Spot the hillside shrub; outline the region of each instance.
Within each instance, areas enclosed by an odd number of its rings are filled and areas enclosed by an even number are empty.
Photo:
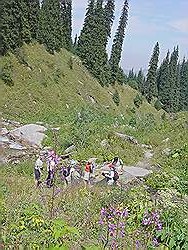
[[[162,103],[157,99],[154,104],[155,109],[159,111],[161,108],[162,110]]]
[[[134,103],[137,108],[138,108],[142,105],[143,101],[142,95],[141,97],[138,93],[134,99]]]
[[[12,72],[13,70],[13,66],[11,62],[9,61],[7,61],[3,67],[0,73],[0,76],[1,78],[4,82],[6,84],[9,86],[13,86],[14,84]]]
[[[118,106],[119,106],[120,101],[120,97],[118,92],[116,89],[115,93],[114,93],[112,98],[113,98],[114,103]]]

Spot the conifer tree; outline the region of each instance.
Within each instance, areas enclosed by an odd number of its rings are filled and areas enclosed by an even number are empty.
[[[18,24],[19,22],[20,29],[19,33],[21,38],[20,38],[22,42],[26,42],[27,43],[31,42],[32,38],[31,39],[31,34],[29,20],[29,1],[27,0],[18,0],[18,6],[20,10],[20,17],[17,21]]]
[[[129,1],[125,0],[120,19],[118,28],[117,29],[113,42],[111,54],[109,61],[111,67],[112,73],[112,80],[113,84],[115,82],[117,73],[119,68],[119,64],[121,59],[122,50],[126,27],[128,18],[128,2]]]
[[[39,41],[45,45],[48,52],[52,53],[52,55],[55,51],[59,51],[62,47],[63,45],[62,38],[62,31],[60,15],[61,15],[60,4],[59,0],[43,0],[39,18]]]
[[[159,69],[157,78],[158,94],[158,98],[159,100],[163,105],[164,108],[168,113],[170,109],[171,91],[171,90],[169,78],[169,50],[168,52],[165,59],[163,61]]]
[[[170,98],[170,103],[169,112],[177,112],[179,108],[179,83],[177,79],[178,69],[178,47],[176,48],[174,48],[174,50],[171,55],[169,65],[169,81],[171,93]]]
[[[36,40],[38,36],[39,24],[39,17],[40,5],[39,0],[28,0],[28,9],[29,7],[28,12],[29,12],[28,19],[30,31],[32,39]]]
[[[112,37],[111,36],[111,30],[114,18],[115,2],[115,0],[108,0],[104,8],[104,30],[105,28],[104,35],[104,44],[105,48],[107,46],[108,38]]]
[[[184,111],[188,111],[188,61],[184,60],[186,59],[184,57],[182,64],[181,63],[180,74],[180,110]]]
[[[142,70],[143,69],[140,69],[137,76],[138,89],[141,94],[144,95],[144,83],[145,79],[144,74]]]
[[[61,8],[61,23],[62,27],[63,43],[64,47],[69,50],[72,48],[72,0],[60,0]]]
[[[144,89],[145,96],[149,103],[150,101],[151,103],[152,98],[157,96],[157,85],[156,81],[157,75],[157,71],[159,56],[159,43],[157,42],[154,48],[153,53],[151,59],[149,63],[148,74],[147,72],[146,80],[145,84]]]
[[[21,14],[20,8],[19,4],[17,0],[3,0],[5,1],[0,1],[0,50],[0,54],[2,55],[6,54],[9,50],[13,50],[18,47],[22,46],[23,43],[21,39],[20,33],[21,27],[20,22],[17,21],[20,20]]]
[[[87,68],[91,68],[87,60],[89,59],[91,53],[93,53],[91,45],[95,38],[93,36],[94,15],[95,0],[89,0],[87,9],[83,26],[79,37],[78,40],[76,51],[79,56],[82,60],[85,65],[89,67]]]

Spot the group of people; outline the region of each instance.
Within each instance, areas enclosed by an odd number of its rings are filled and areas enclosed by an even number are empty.
[[[68,185],[73,183],[73,181],[78,181],[82,178],[85,182],[86,185],[90,185],[92,180],[95,175],[96,166],[96,162],[95,162],[97,158],[91,158],[85,163],[84,172],[82,169],[82,164],[72,159],[69,159],[69,156],[58,156],[53,149],[48,151],[49,152],[42,153],[38,155],[35,164],[34,169],[35,183],[37,188],[42,182],[41,177],[43,170],[44,163],[46,163],[47,169],[47,177],[45,181],[47,187],[49,188],[53,186],[54,182],[55,175],[57,172],[61,180]],[[110,163],[105,164],[106,168],[102,173],[108,185],[113,185],[117,184],[119,178],[119,174],[123,173],[123,162],[119,157],[115,157]]]

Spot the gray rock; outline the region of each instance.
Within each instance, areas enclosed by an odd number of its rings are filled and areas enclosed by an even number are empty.
[[[107,139],[105,139],[101,141],[100,144],[102,147],[109,147],[109,144]]]
[[[9,143],[9,140],[7,136],[1,136],[0,134],[0,143]]]
[[[169,156],[171,152],[171,149],[169,148],[165,148],[162,152],[163,155],[165,155]]]
[[[133,176],[134,177],[143,177],[148,175],[152,173],[152,172],[153,171],[149,170],[143,168],[131,166],[130,167],[126,166],[124,166],[124,171],[125,173]]]
[[[7,128],[2,128],[0,132],[1,135],[6,135],[8,132]]]
[[[115,135],[122,139],[127,141],[136,145],[138,145],[138,141],[132,136],[131,136],[124,134],[116,132],[115,131]]]
[[[67,148],[67,149],[63,152],[67,154],[73,151],[74,149],[75,151],[76,146],[75,145],[71,145],[71,146]]]
[[[150,145],[144,144],[139,145],[143,148],[150,149],[152,149],[152,146]]]
[[[153,151],[146,151],[144,154],[145,159],[151,159],[153,157],[154,153]]]
[[[10,143],[9,147],[10,149],[19,150],[26,150],[27,148],[18,143],[11,142],[13,143]]]
[[[43,140],[46,135],[44,133],[47,129],[43,126],[35,124],[29,124],[18,128],[11,131],[10,130],[10,135],[14,136],[15,137],[19,140],[22,140],[33,146],[41,146],[41,144]]]

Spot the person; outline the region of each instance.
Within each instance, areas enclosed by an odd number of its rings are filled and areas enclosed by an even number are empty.
[[[94,168],[94,166],[93,161],[90,159],[89,159],[86,164],[83,178],[86,184],[90,184],[91,173],[92,175]]]
[[[119,171],[121,175],[122,173],[123,175],[123,161],[118,157],[114,157],[112,161],[108,166],[110,167],[114,167],[116,171]]]
[[[35,163],[34,169],[35,183],[36,187],[40,187],[39,186],[41,183],[40,179],[41,177],[41,170],[43,167],[43,165],[42,156],[38,156],[38,157]]]
[[[118,178],[119,180],[119,175],[114,166],[113,165],[109,165],[110,171],[108,173],[104,173],[104,171],[102,174],[106,179],[108,185],[113,185],[115,184],[116,186],[117,182]]]
[[[54,176],[55,166],[56,164],[53,158],[49,160],[47,166],[48,175],[46,181],[47,187],[49,187],[49,188],[53,186],[53,182]]]

